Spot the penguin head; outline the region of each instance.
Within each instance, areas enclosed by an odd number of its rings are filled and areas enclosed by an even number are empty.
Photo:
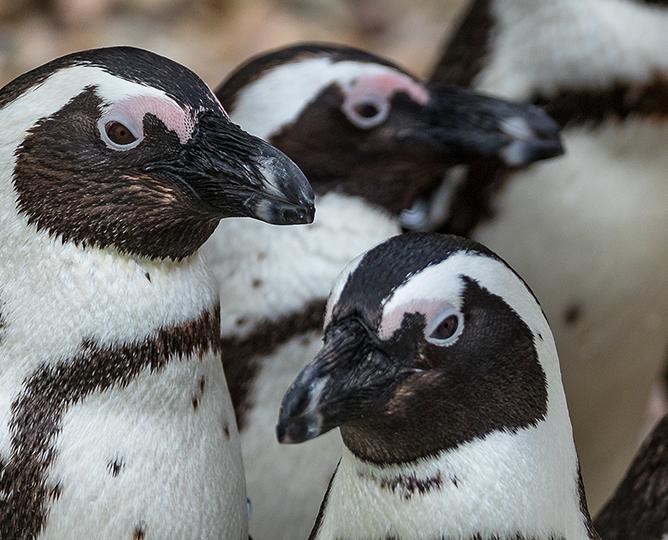
[[[558,362],[549,327],[533,294],[514,271],[485,247],[460,237],[432,234],[406,234],[392,238],[351,262],[341,275],[330,296],[325,317],[324,345],[313,362],[306,366],[284,396],[277,431],[281,443],[303,442],[339,426],[345,444],[355,455],[370,462],[391,463],[406,462],[436,454],[497,431],[513,431],[537,425],[547,416],[548,384],[559,385]]]
[[[479,159],[499,159],[514,166],[562,153],[558,128],[540,109],[473,94],[467,90],[438,84],[427,85],[389,61],[353,48],[318,44],[305,44],[281,49],[252,59],[231,75],[217,90],[217,95],[234,120],[250,132],[272,143],[294,159],[305,172],[319,194],[336,191],[362,198],[395,214],[410,206],[415,198],[439,182],[444,166]]]
[[[246,216],[277,224],[306,223],[313,219],[313,193],[303,174],[289,158],[257,137],[250,136],[232,122],[212,92],[195,74],[175,62],[143,50],[123,47],[85,51],[60,58],[21,76],[0,91],[0,148],[7,148],[12,154],[11,180],[19,214],[23,214],[29,222],[63,240],[100,247],[114,247],[124,252],[155,258],[182,258],[194,252],[210,236],[221,217]]]

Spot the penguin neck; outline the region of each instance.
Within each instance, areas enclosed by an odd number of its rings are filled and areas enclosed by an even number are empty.
[[[544,540],[559,538],[595,538],[582,489],[578,462],[553,340],[546,324],[536,342],[548,386],[548,410],[545,417],[532,426],[515,430],[496,430],[473,440],[414,461],[395,464],[370,463],[359,458],[346,448],[322,509],[317,538],[343,537],[355,539],[392,537],[403,540],[425,538],[532,538]]]
[[[306,305],[317,303],[319,316],[324,312],[324,303],[332,285],[345,264],[358,255],[384,240],[401,232],[398,220],[393,216],[359,198],[332,192],[319,197],[316,203],[316,216],[313,224],[303,226],[277,227],[256,221],[233,219],[223,221],[205,247],[208,262],[220,278],[221,297],[224,304],[235,308],[221,313],[223,333],[247,334],[261,321],[272,320],[303,311]]]
[[[668,33],[664,32],[668,21],[668,9],[627,0],[612,0],[604,3],[585,0],[561,0],[557,2],[527,2],[523,0],[493,0],[479,3],[473,9],[488,9],[494,22],[489,30],[486,59],[474,82],[478,90],[491,92],[512,99],[527,100],[536,97],[550,98],[560,90],[604,90],[618,84],[635,86],[652,83],[659,73],[668,69],[668,57],[656,53],[668,49]],[[471,51],[472,56],[485,53]],[[583,55],[583,42],[588,52]]]
[[[10,172],[0,170],[0,317],[4,322],[0,347],[21,363],[21,372],[28,372],[37,365],[75,356],[84,340],[91,340],[101,347],[140,341],[161,328],[196,320],[204,313],[214,312],[218,303],[217,290],[198,253],[179,262],[135,257],[123,254],[113,249],[103,249],[66,242],[28,223],[28,218],[17,210]]]

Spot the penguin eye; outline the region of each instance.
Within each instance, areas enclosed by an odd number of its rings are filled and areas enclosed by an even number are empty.
[[[129,128],[119,122],[112,121],[105,124],[105,131],[110,141],[120,146],[125,146],[131,144],[137,140],[137,139]]]
[[[376,103],[366,102],[368,103],[361,103],[354,106],[354,111],[357,117],[361,117],[367,119],[371,119],[375,117],[380,113],[380,109]]]
[[[104,143],[110,148],[117,151],[126,151],[138,146],[143,139],[143,135],[141,127],[125,114],[115,114],[110,118],[109,116],[101,118],[98,122],[98,128],[100,136]]]
[[[390,106],[388,102],[381,97],[369,95],[358,101],[345,101],[343,108],[343,112],[352,124],[361,129],[369,129],[377,126],[383,123],[388,117]]]
[[[426,331],[426,340],[431,343],[438,346],[449,346],[456,342],[463,330],[463,314],[454,308],[448,308],[437,316],[428,327]]]

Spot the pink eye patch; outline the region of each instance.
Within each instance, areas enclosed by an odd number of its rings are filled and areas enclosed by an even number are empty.
[[[358,103],[369,101],[371,99],[389,102],[394,95],[399,92],[404,92],[408,95],[416,102],[423,105],[429,101],[429,94],[427,90],[424,86],[405,75],[400,73],[387,73],[375,75],[359,77],[346,91],[345,103],[351,105]]]
[[[401,327],[404,317],[407,313],[420,313],[424,315],[426,320],[427,325],[440,313],[448,307],[453,307],[449,303],[441,300],[427,299],[415,299],[406,303],[396,306],[389,313],[384,313],[379,328],[379,336],[383,339],[388,339]]]
[[[127,118],[132,125],[128,126],[139,131],[138,135],[143,135],[143,119],[146,114],[151,114],[155,116],[171,131],[176,133],[181,143],[185,144],[191,137],[194,126],[194,121],[191,115],[170,99],[153,96],[134,96],[115,103],[105,114],[105,117],[114,118]]]

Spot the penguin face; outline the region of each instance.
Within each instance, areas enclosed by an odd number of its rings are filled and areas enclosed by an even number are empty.
[[[250,132],[271,142],[295,160],[306,173],[319,194],[335,191],[361,197],[396,214],[409,206],[415,198],[439,182],[444,166],[476,159],[499,159],[508,164],[516,165],[556,155],[562,152],[557,126],[539,109],[472,94],[467,90],[441,85],[428,86],[390,62],[355,49],[314,44],[287,48],[252,59],[222,84],[216,93],[234,120]]]
[[[284,154],[234,125],[210,90],[196,75],[178,64],[148,52],[129,48],[113,48],[81,52],[52,62],[20,77],[0,91],[0,116],[23,127],[1,135],[3,145],[15,145],[15,160],[12,178],[19,210],[31,223],[64,240],[101,247],[113,246],[122,251],[155,258],[182,258],[194,252],[211,233],[222,217],[247,216],[278,224],[307,223],[313,219],[313,194],[303,174]]]
[[[354,261],[343,273],[331,295],[326,315],[324,345],[316,359],[303,370],[284,397],[277,433],[282,442],[302,442],[339,426],[345,443],[357,456],[372,462],[405,462],[435,454],[498,430],[517,430],[537,424],[547,413],[547,385],[545,372],[534,343],[550,334],[537,301],[519,277],[507,265],[484,247],[462,238],[432,234],[408,234],[392,238]]]

